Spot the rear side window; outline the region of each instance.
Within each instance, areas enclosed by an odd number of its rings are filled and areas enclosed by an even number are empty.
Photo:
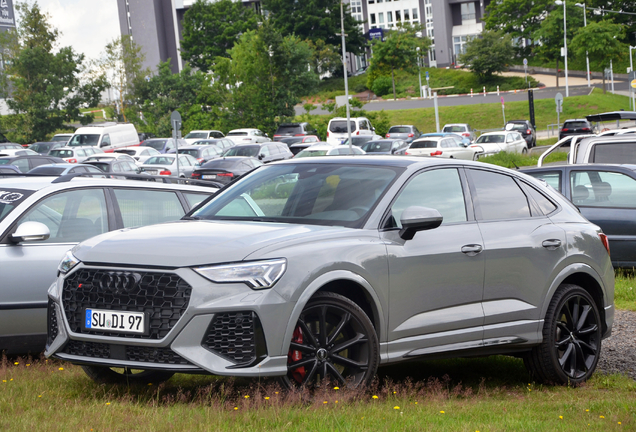
[[[603,171],[591,171],[571,171],[570,176],[572,195],[572,200],[575,204],[580,206],[601,207],[626,208],[636,208],[636,195],[634,191],[636,188],[636,180],[622,173]]]
[[[480,170],[468,170],[472,183],[475,195],[474,202],[477,219],[484,221],[492,220],[525,218],[530,217],[530,210],[526,196],[511,176]]]
[[[626,143],[606,143],[593,145],[589,162],[602,163],[611,163],[632,164],[636,163],[636,142],[628,142]]]
[[[537,173],[533,172],[527,174],[539,179],[544,180],[548,184],[558,191],[563,193],[562,186],[562,177],[560,171],[552,171],[550,172],[541,172]]]
[[[178,198],[174,192],[168,191],[147,190],[139,189],[115,189],[114,192],[118,202],[123,222],[125,228],[148,225],[165,222],[178,220],[185,214],[184,210]]]
[[[185,197],[191,209],[193,208],[208,197],[208,195],[199,193],[194,193],[182,192]]]

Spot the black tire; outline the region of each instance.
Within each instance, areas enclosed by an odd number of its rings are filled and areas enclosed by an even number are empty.
[[[87,375],[94,381],[101,384],[146,384],[151,383],[155,384],[164,382],[171,378],[174,374],[173,372],[124,368],[112,368],[101,366],[89,366],[85,365],[81,367]]]
[[[570,284],[563,284],[557,290],[548,308],[544,322],[542,343],[524,357],[524,362],[530,373],[536,380],[546,383],[566,384],[575,386],[587,380],[593,373],[596,368],[601,352],[601,321],[598,307],[589,293],[579,286]]]
[[[280,379],[286,388],[303,387],[316,387],[324,380],[333,385],[349,385],[356,387],[369,385],[375,376],[379,362],[379,344],[375,330],[369,318],[359,306],[345,297],[331,292],[325,292],[316,294],[306,305],[300,316],[295,329],[288,356],[288,374]]]
[[[522,150],[522,155],[527,155],[528,151],[528,148],[526,147],[525,146]]]

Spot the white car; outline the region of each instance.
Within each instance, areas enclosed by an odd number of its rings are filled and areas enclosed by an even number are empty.
[[[221,131],[215,130],[195,130],[188,133],[184,138],[186,142],[190,145],[194,144],[195,142],[200,140],[207,139],[223,138],[225,135]]]
[[[420,156],[430,156],[446,158],[450,158],[468,160],[476,160],[482,151],[478,146],[464,146],[459,137],[455,138],[450,136],[428,136],[430,137],[421,138],[414,140],[406,151],[405,155]]]
[[[328,124],[326,142],[334,146],[342,144],[348,140],[347,119],[345,118],[337,117],[331,119]],[[349,128],[352,136],[370,136],[375,135],[375,128],[373,128],[369,120],[365,117],[352,117],[350,120],[350,124]]]
[[[479,151],[478,158],[489,156],[502,152],[528,154],[527,143],[520,133],[512,131],[499,131],[495,132],[490,132],[482,134],[470,147]]]
[[[336,146],[335,147],[328,144],[318,144],[309,147],[303,150],[293,157],[297,158],[323,156],[348,155],[352,154],[355,155],[360,155],[367,154],[362,149],[356,146],[351,146],[351,149],[348,145]]]
[[[272,140],[268,136],[259,129],[246,128],[242,129],[238,129],[232,130],[227,134],[226,138],[231,140],[238,145],[239,144],[248,144],[268,142]]]
[[[34,150],[22,148],[23,149],[4,149],[0,150],[0,156],[15,156],[34,155],[38,155],[40,154],[34,151]]]
[[[157,150],[151,147],[143,146],[133,146],[135,147],[130,147],[119,149],[114,150],[114,153],[126,154],[126,155],[130,156],[135,160],[137,165],[143,164],[147,159],[153,156],[162,154]]]
[[[105,152],[101,149],[97,147],[89,146],[79,146],[75,147],[62,147],[54,149],[49,152],[49,156],[59,157],[63,159],[69,163],[82,163],[88,158],[94,155],[104,154]]]

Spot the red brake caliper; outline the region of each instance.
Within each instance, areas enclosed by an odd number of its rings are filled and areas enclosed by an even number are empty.
[[[295,368],[292,372],[292,376],[298,383],[302,383],[306,373],[304,365],[303,367]],[[298,361],[302,359],[302,353],[299,351],[290,349],[288,355],[288,364]],[[299,325],[294,331],[292,339],[292,342],[302,344],[303,342],[303,335]]]

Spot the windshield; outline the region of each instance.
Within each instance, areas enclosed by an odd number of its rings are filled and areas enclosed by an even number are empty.
[[[49,156],[52,156],[62,158],[68,158],[73,157],[73,150],[65,150],[55,149],[50,151]]]
[[[52,145],[53,144],[34,143],[27,148],[38,153],[44,153],[48,152]]]
[[[319,156],[323,156],[327,155],[328,150],[303,150],[295,156],[295,158],[312,157]]]
[[[208,138],[208,134],[204,132],[190,132],[183,138],[186,139],[195,139]]]
[[[0,191],[0,222],[5,219],[7,215],[29,196],[34,192],[32,191],[17,189],[12,189],[2,188]]]
[[[438,143],[438,141],[428,140],[424,140],[420,141],[415,141],[411,144],[410,148],[412,149],[425,148],[436,148]]]
[[[194,218],[217,220],[243,220],[338,226],[359,227],[390,185],[398,175],[398,169],[391,167],[310,163],[264,166],[238,182],[204,206],[193,213]]]
[[[148,159],[143,163],[146,165],[170,165],[174,163],[174,157],[166,156],[155,156]]]
[[[98,143],[100,138],[100,134],[75,134],[68,143],[68,146],[96,146]]]
[[[236,146],[238,147],[233,147],[226,151],[222,156],[236,156],[251,157],[255,157],[259,154],[260,146]]]
[[[330,123],[329,127],[329,131],[331,132],[338,133],[347,133],[347,124],[346,120],[335,120]],[[350,121],[350,128],[352,132],[356,130],[356,125],[355,121]]]
[[[498,135],[483,135],[478,138],[476,142],[477,143],[504,143],[505,141],[505,136],[501,134],[496,134]]]
[[[392,141],[370,141],[361,146],[361,149],[365,151],[366,153],[389,152],[391,151]]]
[[[68,142],[68,141],[71,137],[70,135],[66,136],[61,136],[55,135],[57,136],[52,137],[51,141],[54,142]]]
[[[163,140],[148,140],[144,141],[144,146],[150,147],[155,149],[156,150],[162,150],[167,140],[165,139]]]

